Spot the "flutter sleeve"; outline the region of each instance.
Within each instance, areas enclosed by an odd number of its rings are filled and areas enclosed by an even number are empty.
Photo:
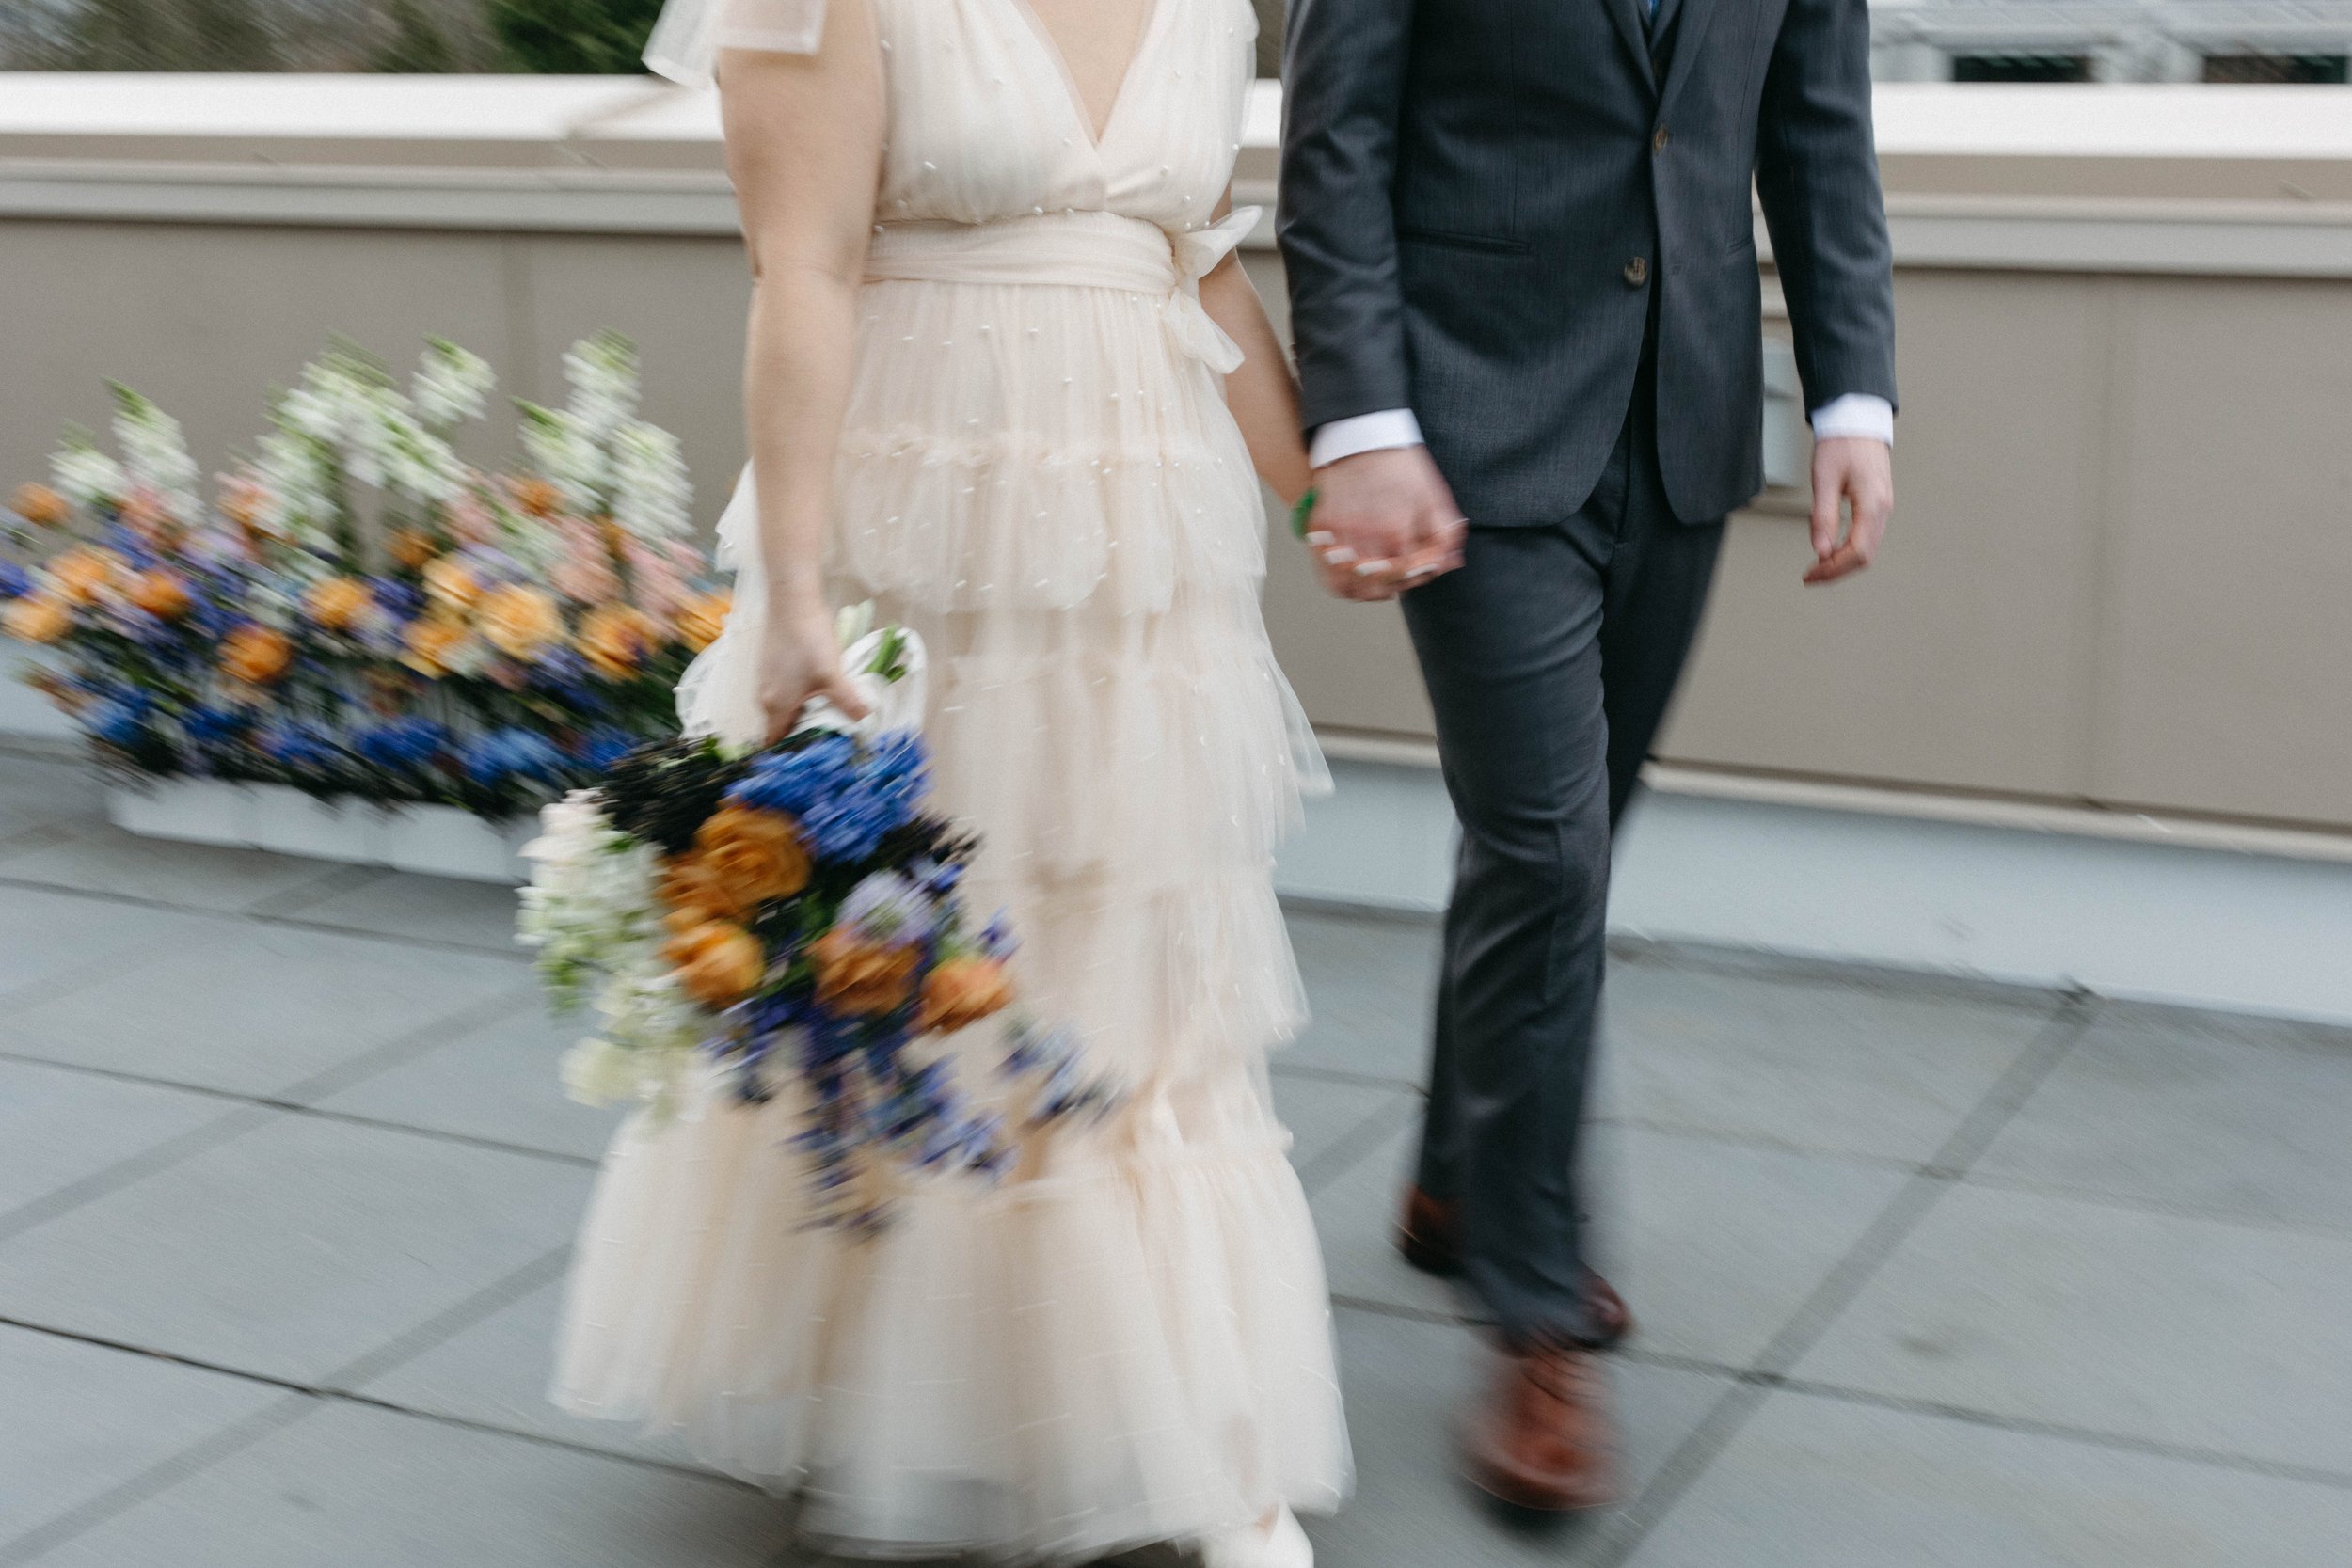
[[[727,48],[793,54],[816,54],[821,45],[827,0],[668,0],[647,42],[644,59],[655,73],[690,87],[710,85],[720,51]]]

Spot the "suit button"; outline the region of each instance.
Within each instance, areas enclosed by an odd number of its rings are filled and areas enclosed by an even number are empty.
[[[1651,144],[1655,152],[1665,150],[1671,140],[1671,135],[1666,127],[1661,126],[1655,131]]]
[[[1649,276],[1649,262],[1645,257],[1637,256],[1629,261],[1622,269],[1622,275],[1629,287],[1640,288],[1645,284]]]

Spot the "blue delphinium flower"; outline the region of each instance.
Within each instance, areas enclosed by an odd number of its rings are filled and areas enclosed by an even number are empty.
[[[81,721],[87,733],[105,744],[126,749],[136,743],[147,730],[151,700],[144,692],[128,691],[93,704],[82,710]]]
[[[290,769],[324,770],[334,767],[342,752],[333,736],[322,726],[307,721],[279,720],[264,727],[257,740],[262,753]]]
[[[25,568],[11,561],[0,560],[0,600],[19,598],[32,591],[33,579]]]
[[[404,622],[414,617],[423,609],[423,594],[416,585],[392,578],[380,576],[368,578],[367,583],[373,601]]]
[[[731,788],[727,799],[736,803],[804,817],[820,803],[836,796],[854,783],[856,755],[853,742],[844,736],[831,734],[796,750],[768,753],[754,759],[745,777]]]
[[[353,748],[367,761],[381,768],[401,770],[419,768],[432,760],[446,745],[449,733],[445,725],[425,718],[413,716],[385,721],[360,728],[353,736]]]
[[[468,773],[477,783],[489,786],[515,778],[558,783],[567,774],[567,761],[550,739],[535,732],[509,726],[479,737],[465,748],[461,758]]]
[[[579,735],[574,750],[580,762],[599,773],[609,770],[637,746],[637,739],[628,732],[615,725],[605,724],[592,727]]]
[[[251,721],[250,713],[235,708],[203,704],[189,710],[182,719],[182,728],[191,741],[202,745],[215,744],[232,738],[244,730]]]

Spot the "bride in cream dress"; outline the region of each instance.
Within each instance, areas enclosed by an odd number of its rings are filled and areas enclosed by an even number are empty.
[[[817,696],[857,707],[840,672],[830,601],[866,599],[927,639],[938,804],[986,836],[971,903],[1008,911],[1024,942],[1017,977],[1034,1013],[1075,1027],[1093,1066],[1129,1091],[1114,1119],[1062,1134],[1001,1185],[948,1178],[918,1187],[878,1240],[806,1227],[807,1182],[784,1110],[716,1102],[668,1127],[626,1127],[606,1161],[571,1282],[554,1395],[569,1410],[680,1432],[706,1461],[799,1496],[803,1528],[835,1550],[903,1558],[982,1552],[1073,1563],[1148,1542],[1189,1543],[1213,1568],[1301,1568],[1312,1556],[1291,1511],[1332,1510],[1350,1482],[1319,1247],[1268,1097],[1263,1053],[1299,1022],[1300,990],[1270,881],[1271,846],[1324,775],[1311,736],[1270,653],[1258,605],[1266,537],[1260,476],[1289,500],[1308,483],[1287,363],[1232,251],[1257,214],[1225,213],[1257,25],[1246,0],[672,0],[647,58],[680,80],[717,78],[755,283],[745,376],[752,466],[721,527],[739,573],[735,617],[680,693],[689,728],[758,744]]]

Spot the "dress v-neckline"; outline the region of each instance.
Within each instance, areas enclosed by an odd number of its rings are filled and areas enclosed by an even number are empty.
[[[1039,47],[1059,77],[1071,117],[1091,148],[1099,152],[1116,130],[1144,58],[1154,43],[1163,17],[1173,0],[1148,0],[1148,9],[1136,41],[1101,125],[1097,127],[1082,88],[1059,43],[1029,0],[1007,0],[1031,31]]]

